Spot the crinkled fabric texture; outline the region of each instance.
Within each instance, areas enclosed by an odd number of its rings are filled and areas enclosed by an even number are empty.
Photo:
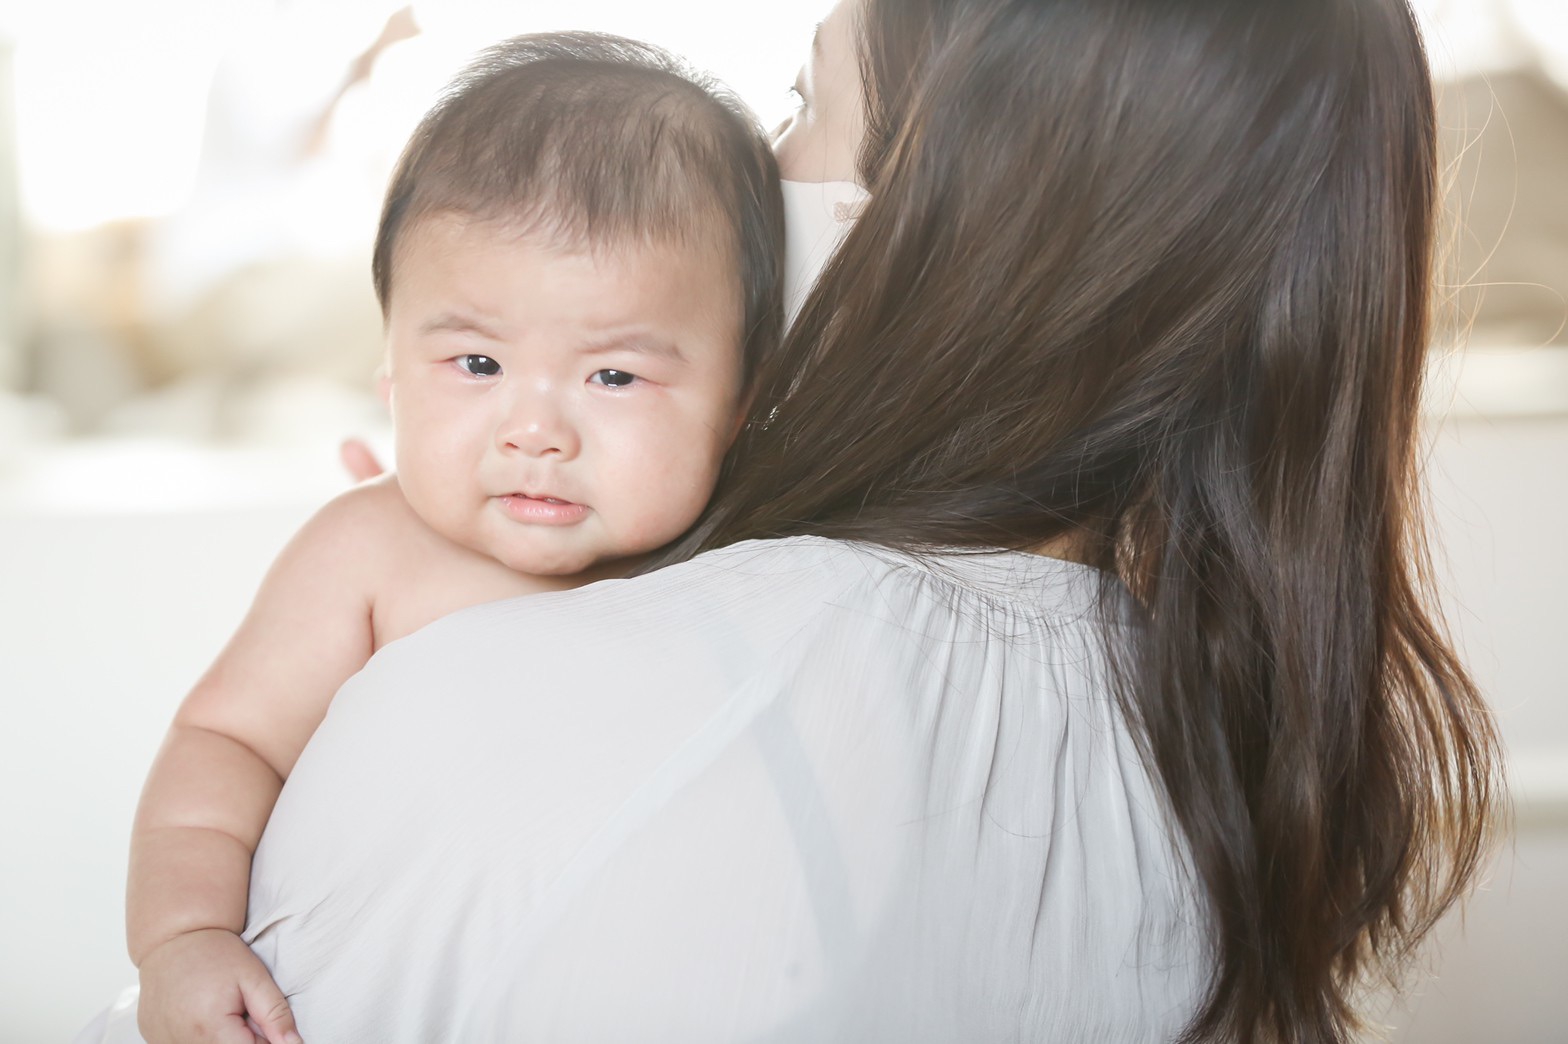
[[[1209,975],[1205,914],[1164,801],[1109,690],[1098,598],[1104,577],[1087,567],[1014,552],[914,557],[815,537],[744,543],[644,577],[465,609],[381,650],[342,690],[286,785],[255,859],[248,938],[291,998],[306,1041],[795,1042],[1152,1042],[1174,1038],[1198,1006]],[[1111,616],[1127,610],[1127,593],[1110,581]]]

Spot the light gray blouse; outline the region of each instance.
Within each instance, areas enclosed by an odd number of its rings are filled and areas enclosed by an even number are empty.
[[[1015,552],[914,557],[815,537],[742,543],[645,577],[467,608],[384,648],[341,691],[287,783],[255,858],[247,936],[291,999],[306,1042],[788,1042],[963,1041],[1148,1042],[1172,1038],[1196,1008],[1208,975],[1204,912],[1165,803],[1108,691],[1094,569]]]

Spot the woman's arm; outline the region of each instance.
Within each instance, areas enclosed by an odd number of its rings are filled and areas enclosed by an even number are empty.
[[[131,958],[144,972],[143,1019],[160,1004],[166,959],[154,963],[154,983],[147,983],[148,957],[174,940],[211,930],[236,936],[244,926],[251,857],[284,780],[342,682],[361,667],[372,653],[372,587],[386,514],[378,503],[387,491],[374,485],[347,492],[319,512],[280,554],[237,633],[179,709],[146,783],[133,829],[127,904],[127,942]],[[173,1000],[191,994],[183,982],[167,992]]]

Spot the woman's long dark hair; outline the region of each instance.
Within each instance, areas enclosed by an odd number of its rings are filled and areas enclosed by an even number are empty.
[[[860,165],[873,198],[760,383],[753,415],[708,512],[673,556],[749,538],[814,533],[897,546],[1035,547],[1065,537],[1130,589],[1146,611],[1142,631],[1118,656],[1121,697],[1180,824],[1213,919],[1212,990],[1186,1032],[1186,1040],[1345,1041],[1355,1030],[1355,997],[1371,973],[1397,971],[1436,918],[1469,887],[1486,852],[1500,790],[1498,746],[1488,713],[1432,616],[1417,492],[1417,414],[1427,342],[1434,215],[1434,110],[1424,51],[1404,0],[865,0],[860,25],[869,132]]]

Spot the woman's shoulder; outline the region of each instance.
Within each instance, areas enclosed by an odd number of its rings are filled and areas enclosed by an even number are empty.
[[[999,619],[1036,619],[1055,626],[1088,620],[1107,595],[1118,597],[1121,586],[1097,570],[1071,562],[1021,552],[948,550],[914,553],[866,543],[814,536],[749,540],[706,552],[690,560],[634,577],[601,581],[572,591],[526,597],[474,608],[467,612],[516,619],[520,614],[567,629],[586,623],[601,631],[634,631],[644,639],[718,638],[739,630],[784,636],[827,615],[857,616],[904,627],[915,617],[961,618],[983,628]]]
[[[810,536],[744,541],[638,577],[606,580],[570,591],[531,595],[462,609],[425,629],[423,641],[440,648],[455,633],[465,649],[488,643],[526,656],[532,673],[581,664],[585,648],[599,648],[593,673],[606,684],[644,688],[693,684],[705,677],[726,688],[748,680],[777,686],[798,672],[839,671],[849,661],[868,680],[903,674],[945,650],[968,650],[948,665],[962,675],[979,662],[972,652],[984,648],[987,663],[1026,659],[1093,659],[1103,584],[1097,571],[1071,563],[1020,553],[949,552],[913,554],[861,543]]]
[[[933,597],[963,602],[972,597],[992,602],[1049,611],[1075,612],[1108,593],[1118,596],[1122,585],[1100,570],[1074,562],[1037,554],[999,549],[937,549],[909,551],[869,543],[814,536],[746,541],[705,553],[690,561],[655,573],[677,586],[713,584],[742,587],[753,581],[768,583],[798,583],[815,588],[880,589],[904,587],[922,590]]]
[[[631,656],[656,653],[664,663],[690,649],[700,652],[740,644],[759,650],[778,645],[827,607],[852,596],[853,589],[875,586],[888,568],[860,546],[811,536],[749,541],[710,551],[683,562],[637,576],[607,579],[566,591],[527,595],[476,605],[453,613],[427,628],[437,640],[444,631],[526,634],[529,646],[538,653],[579,648],[585,635],[595,635]]]
[[[1078,627],[1094,628],[1122,618],[1132,603],[1121,581],[1097,569],[1074,562],[1030,553],[995,549],[938,549],[908,551],[867,543],[810,536],[748,541],[708,553],[667,571],[669,583],[731,592],[738,601],[764,611],[771,605],[787,605],[790,595],[802,595],[807,610],[866,615],[902,627],[917,618],[940,619],[992,631],[1001,620],[1057,632]],[[751,601],[764,591],[777,597],[757,606]]]

